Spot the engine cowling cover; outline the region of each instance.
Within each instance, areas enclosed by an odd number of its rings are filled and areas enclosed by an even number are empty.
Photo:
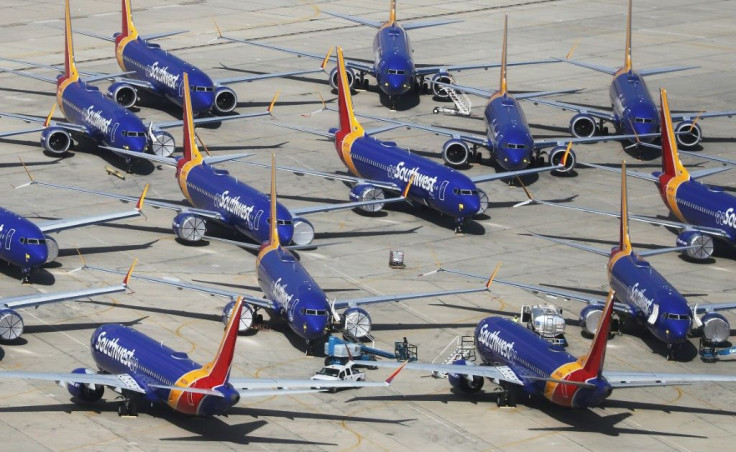
[[[711,312],[705,314],[701,319],[703,324],[702,329],[703,337],[707,340],[716,343],[724,342],[729,338],[730,332],[730,324],[724,316],[718,313]]]
[[[64,129],[57,127],[45,128],[41,133],[41,144],[44,150],[49,153],[55,155],[60,155],[66,153],[70,148],[72,144],[72,139],[70,134]]]
[[[229,87],[220,86],[215,89],[214,106],[215,111],[219,114],[228,113],[234,110],[237,105],[238,99],[237,94]]]
[[[298,245],[307,245],[313,242],[315,234],[314,226],[307,220],[300,217],[292,218],[293,228],[292,242]]]
[[[579,319],[580,325],[583,330],[583,332],[589,335],[594,335],[596,334],[600,319],[602,315],[602,307],[594,305],[589,305],[582,309],[580,313]]]
[[[188,213],[180,213],[173,219],[172,228],[177,236],[177,237],[186,242],[194,243],[201,241],[206,233],[206,220],[198,216]]]
[[[549,153],[549,163],[551,166],[555,166],[559,164],[563,159],[567,149],[565,146],[559,146],[552,149]],[[571,149],[569,153],[565,164],[564,169],[552,171],[558,174],[568,174],[574,169],[576,161],[576,157],[575,152]]]
[[[433,93],[435,97],[445,100],[449,98],[446,88],[436,84],[435,82],[439,82],[449,84],[454,84],[455,80],[453,76],[448,73],[444,72],[445,73],[438,73],[432,76],[430,85]]]
[[[53,238],[45,234],[46,245],[47,249],[47,258],[46,263],[53,262],[58,257],[59,251],[59,247],[57,241]]]
[[[484,378],[480,376],[474,376],[472,377],[457,373],[447,373],[448,380],[454,389],[467,393],[474,393],[480,391],[484,384]],[[474,366],[476,365],[472,362],[461,359],[453,362],[453,364],[458,365]]]
[[[107,95],[117,103],[125,108],[130,108],[137,102],[138,98],[137,90],[130,84],[123,82],[115,82],[108,87]]]
[[[0,312],[0,339],[7,341],[11,341],[16,339],[21,336],[24,330],[24,323],[20,314],[11,309],[2,309]]]
[[[361,339],[369,335],[372,326],[372,322],[368,312],[360,308],[354,307],[346,310],[343,315],[343,329],[356,339]]]
[[[338,67],[334,67],[330,73],[329,78],[329,82],[332,88],[336,90],[338,89]],[[345,68],[348,84],[350,89],[352,90],[355,82],[355,74],[353,70],[347,67]]]
[[[676,241],[676,246],[688,246],[692,247],[683,251],[683,255],[691,259],[698,261],[703,261],[709,259],[712,255],[714,251],[714,242],[712,237],[697,231],[684,231],[677,236]]]
[[[364,201],[382,200],[385,199],[385,194],[382,189],[369,184],[358,184],[351,189],[349,196],[351,201],[355,202]],[[378,212],[384,207],[384,203],[378,203],[369,205],[358,207],[359,210],[370,213]]]
[[[159,130],[154,132],[152,136],[150,136],[151,144],[151,150],[155,155],[163,157],[169,157],[175,152],[175,139],[170,133]]]
[[[460,167],[466,165],[469,159],[470,151],[467,145],[464,141],[457,139],[451,139],[444,143],[442,153],[443,160],[449,165],[453,167]]]
[[[702,131],[699,125],[693,121],[688,120],[678,123],[675,129],[675,137],[678,144],[683,147],[688,148],[698,145],[702,140]]]
[[[595,119],[594,117],[588,114],[581,113],[576,115],[571,119],[569,129],[572,135],[579,138],[587,138],[592,137],[596,134],[598,130]]]
[[[489,205],[489,198],[485,191],[478,189],[478,194],[480,202],[480,206],[477,214],[483,214],[487,209]]]
[[[240,319],[238,326],[238,333],[244,333],[250,329],[253,324],[255,311],[251,305],[243,303]],[[222,321],[226,326],[235,306],[235,301],[232,301],[223,308]]]
[[[72,396],[86,403],[91,403],[100,400],[104,392],[104,386],[100,385],[92,385],[74,382],[66,382],[66,388]],[[90,369],[84,368],[77,368],[72,371],[73,374],[96,374],[96,372]]]

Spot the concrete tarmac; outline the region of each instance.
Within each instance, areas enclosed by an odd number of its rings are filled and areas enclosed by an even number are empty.
[[[174,414],[166,406],[145,410],[136,418],[118,418],[116,394],[108,389],[101,402],[88,406],[74,404],[66,390],[48,381],[0,381],[0,435],[6,450],[156,450],[233,449],[244,445],[271,450],[627,450],[729,450],[736,435],[736,386],[721,384],[618,390],[600,408],[567,411],[540,399],[508,409],[496,407],[497,388],[489,382],[477,395],[454,394],[447,381],[405,370],[389,389],[366,389],[296,396],[245,398],[226,418],[194,419]],[[604,293],[608,287],[604,258],[529,236],[532,232],[579,239],[606,250],[618,241],[617,220],[542,206],[511,208],[526,197],[522,189],[499,181],[481,185],[491,198],[491,208],[459,234],[453,232],[451,220],[419,206],[396,206],[374,216],[345,211],[311,216],[319,241],[339,243],[297,255],[330,296],[340,298],[476,286],[481,282],[444,274],[418,277],[438,265],[486,275],[502,262],[499,277],[534,284],[547,284]],[[231,70],[271,72],[317,67],[319,62],[264,49],[218,41],[212,17],[226,34],[322,54],[332,45],[343,45],[346,57],[372,60],[373,29],[321,14],[322,9],[385,21],[389,2],[211,2],[134,2],[134,22],[142,35],[188,28],[187,33],[160,40],[160,45],[219,79],[235,75]],[[416,63],[453,64],[500,61],[504,12],[509,14],[509,61],[564,56],[574,44],[576,58],[616,68],[623,63],[626,2],[576,0],[419,2],[399,1],[399,20],[453,18],[464,22],[410,32]],[[67,372],[79,367],[95,367],[89,352],[90,335],[98,325],[123,321],[204,364],[215,354],[223,329],[220,319],[224,299],[133,280],[130,293],[22,310],[27,329],[21,339],[0,348],[2,370]],[[136,274],[203,282],[258,295],[253,253],[215,241],[198,246],[181,245],[170,230],[174,212],[147,207],[143,218],[55,233],[62,250],[57,261],[33,275],[33,285],[21,285],[19,269],[0,265],[0,289],[5,296],[98,286],[119,281],[117,276],[81,269],[77,248],[91,265],[123,270],[137,257]],[[666,86],[672,109],[681,111],[726,110],[735,106],[733,2],[635,1],[632,44],[635,69],[694,64],[696,69],[647,78],[650,91]],[[105,165],[126,171],[122,160],[84,141],[62,159],[43,155],[37,133],[1,140],[2,206],[39,221],[129,208],[113,200],[37,186],[13,189],[28,179],[17,158],[24,159],[36,179],[135,196],[150,182],[149,198],[183,202],[171,168],[140,162],[124,180],[107,174]],[[369,306],[376,347],[389,350],[404,337],[418,346],[421,361],[443,360],[457,337],[472,334],[475,324],[487,315],[514,315],[523,305],[544,302],[532,294],[498,284],[488,293]],[[331,172],[344,170],[331,143],[314,136],[278,128],[265,119],[198,128],[198,134],[213,154],[254,151],[253,161],[268,163],[274,151],[279,164]],[[63,3],[24,1],[0,5],[0,56],[56,64],[63,60]],[[281,92],[274,116],[281,121],[324,130],[337,125],[337,113],[326,111],[303,117],[321,108],[320,96],[336,105],[325,74],[233,85],[240,98],[239,112],[264,110],[277,90]],[[323,357],[306,356],[304,344],[281,324],[239,337],[232,376],[307,378],[322,366]],[[736,251],[720,247],[712,261],[696,265],[674,254],[651,257],[650,262],[694,304],[733,301]],[[729,374],[736,371],[733,359],[707,365],[698,358],[695,338],[676,361],[666,361],[664,348],[645,332],[634,330],[609,342],[606,369]],[[563,64],[509,68],[508,85],[513,91],[583,89],[563,100],[607,107],[609,75]],[[572,199],[572,204],[616,211],[619,207],[619,176],[581,168],[573,178],[544,174],[528,180],[530,191],[539,199]],[[431,95],[415,96],[391,111],[372,85],[354,96],[356,111],[485,133],[482,120],[434,115]],[[55,100],[53,85],[0,72],[0,111],[46,116]],[[339,182],[278,173],[278,197],[288,207],[347,200],[349,188]],[[73,27],[110,35],[120,27],[120,2],[72,2]],[[617,164],[624,158],[632,169],[648,172],[658,169],[660,158],[647,152],[639,160],[614,142],[575,147],[579,161]],[[75,53],[80,70],[119,72],[111,43],[76,34]],[[566,136],[570,113],[524,102],[523,107],[537,137]],[[733,158],[733,118],[703,119],[703,153]],[[665,217],[668,213],[653,184],[629,180],[630,212]],[[394,130],[381,137],[438,159],[444,139],[418,130]],[[568,350],[575,355],[586,354],[590,341],[581,336],[577,320],[582,304],[557,300],[567,320]],[[651,225],[631,223],[634,247],[673,246],[676,233]],[[181,117],[178,108],[147,96],[135,110],[147,122]],[[269,171],[236,162],[221,166],[261,190],[269,189]],[[458,83],[494,90],[498,85],[498,69],[455,73]],[[404,250],[406,270],[388,268],[389,250]],[[735,190],[731,172],[709,177],[707,182]],[[2,118],[0,132],[30,127],[11,118]],[[498,171],[487,164],[473,164],[469,175]],[[715,165],[683,156],[684,165],[701,168]],[[473,96],[473,114],[481,116],[485,100]],[[370,380],[384,380],[388,371],[369,371]],[[171,130],[180,144],[181,129]]]

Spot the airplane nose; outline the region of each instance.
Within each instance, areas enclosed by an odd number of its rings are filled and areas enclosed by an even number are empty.
[[[530,165],[531,161],[530,157],[525,153],[508,153],[500,162],[504,169],[508,171],[512,171],[524,169]]]
[[[38,267],[46,263],[49,256],[48,249],[44,246],[34,245],[24,246],[24,266],[29,267]]]
[[[384,83],[383,87],[383,91],[388,95],[393,96],[397,96],[405,93],[409,91],[411,87],[411,83],[407,78],[403,77],[389,77]]]
[[[192,94],[191,96],[193,115],[198,116],[209,111],[212,107],[214,102],[214,92],[197,92]]]
[[[284,245],[291,243],[293,237],[294,229],[292,224],[282,224],[277,226],[280,243]]]

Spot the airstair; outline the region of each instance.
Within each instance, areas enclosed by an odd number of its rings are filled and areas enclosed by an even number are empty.
[[[456,107],[436,107],[432,110],[435,114],[442,113],[447,115],[460,116],[470,116],[472,104],[470,99],[467,94],[461,91],[459,92],[448,86],[443,86],[444,89],[448,96],[452,101]]]
[[[445,355],[446,351],[453,346],[455,347],[452,352],[448,354],[441,364],[451,364],[456,361],[462,359],[470,361],[475,361],[476,355],[474,337],[472,336],[456,336],[442,351],[433,361],[435,364],[440,358],[440,357]],[[442,372],[438,372],[432,372],[432,376],[436,378],[446,378],[447,374]]]

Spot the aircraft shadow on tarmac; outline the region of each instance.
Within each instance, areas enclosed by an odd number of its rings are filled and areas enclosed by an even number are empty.
[[[124,245],[101,246],[97,247],[82,247],[73,249],[71,248],[59,249],[59,257],[66,257],[80,254],[84,256],[92,254],[103,254],[115,252],[144,250],[151,247],[158,242],[158,239],[140,244]]]
[[[102,306],[113,307],[117,309],[127,309],[158,314],[164,314],[192,319],[221,322],[222,318],[221,313],[209,314],[202,312],[194,312],[190,310],[185,310],[165,308],[160,308],[152,306],[126,304],[118,302],[112,302],[96,300],[83,300],[76,303],[82,303]],[[226,299],[222,297],[211,295],[211,297],[223,302],[220,304],[213,304],[211,309],[220,309],[220,305],[224,306],[226,303]],[[135,284],[134,280],[131,284]]]

